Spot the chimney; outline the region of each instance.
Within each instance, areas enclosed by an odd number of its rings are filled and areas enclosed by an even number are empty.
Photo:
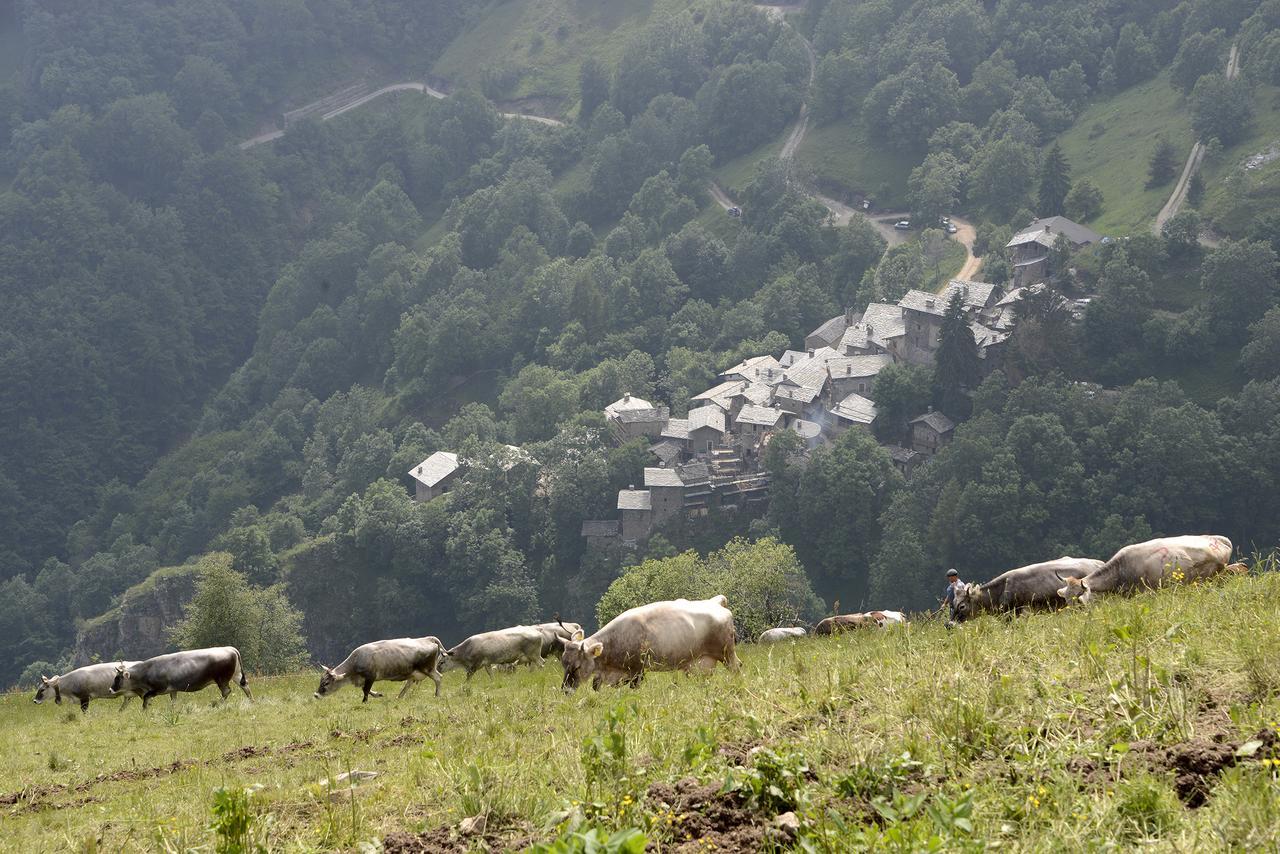
[[[866,324],[866,335],[869,339],[874,333],[873,326],[870,324]]]
[[[851,364],[846,364],[846,376],[852,375],[851,374]]]
[[[853,318],[855,312],[854,311],[853,307],[847,307],[845,313],[845,319],[846,325],[852,325],[854,321]]]
[[[931,309],[935,307],[935,301],[932,297],[928,297],[925,301],[926,307]]]
[[[1051,232],[1051,228],[1049,224],[1047,222],[1044,227],[1044,231],[1047,233]]]
[[[419,465],[417,468],[417,473],[422,475],[423,471],[423,466]]]
[[[814,349],[810,348],[807,350],[807,354],[809,357],[813,357],[815,352]]]
[[[628,489],[630,490],[634,490],[636,488],[635,487],[634,483],[632,483],[628,485]],[[930,412],[932,408],[930,406]]]
[[[625,393],[624,394],[624,399],[625,403],[630,401],[630,396],[629,392]]]

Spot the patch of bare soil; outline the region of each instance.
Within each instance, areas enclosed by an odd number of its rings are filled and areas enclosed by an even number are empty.
[[[536,839],[531,836],[505,836],[496,832],[487,832],[483,834],[462,835],[455,828],[441,827],[420,833],[394,832],[382,838],[382,846],[385,854],[464,854],[478,850],[495,852],[506,851],[519,851],[530,846]]]
[[[1119,776],[1124,776],[1124,763],[1136,760],[1148,770],[1173,772],[1175,791],[1186,806],[1195,809],[1206,803],[1221,771],[1239,763],[1256,761],[1273,755],[1280,746],[1280,736],[1273,729],[1263,729],[1253,738],[1262,744],[1251,756],[1237,756],[1242,743],[1228,740],[1222,732],[1210,739],[1200,738],[1168,745],[1161,745],[1148,741],[1138,741],[1130,745],[1130,758],[1125,759],[1118,770]],[[1113,779],[1117,772],[1116,768],[1088,757],[1075,757],[1067,763],[1067,768],[1091,784]]]
[[[689,852],[704,850],[709,844],[722,851],[758,851],[773,847],[779,841],[772,831],[767,817],[746,807],[742,798],[735,793],[722,793],[717,784],[704,784],[692,778],[685,778],[674,784],[656,783],[650,786],[647,797],[654,804],[676,814],[672,826],[674,851]]]
[[[67,793],[82,793],[102,783],[119,782],[134,782],[178,773],[199,763],[195,759],[176,760],[166,765],[142,769],[125,769],[107,774],[99,774],[95,777],[77,784],[54,784],[46,786],[35,786],[16,792],[0,794],[0,806],[19,805],[15,813],[44,808],[63,809],[81,806],[97,799],[82,799],[61,804],[47,803],[52,796]],[[282,754],[308,749],[314,745],[311,741],[291,743],[280,747],[256,746],[244,746],[222,754],[220,760],[227,763],[236,762],[260,756]]]

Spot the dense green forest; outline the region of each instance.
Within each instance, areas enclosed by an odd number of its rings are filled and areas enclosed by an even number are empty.
[[[271,145],[237,146],[289,109],[363,75],[380,81],[423,79],[452,40],[507,4],[322,0],[37,1],[0,5],[0,19],[22,52],[0,90],[0,418],[0,683],[12,682],[30,661],[65,661],[79,621],[99,615],[155,570],[224,550],[254,586],[283,585],[315,654],[328,659],[369,638],[428,633],[447,637],[558,612],[586,622],[623,566],[693,548],[710,554],[738,535],[791,543],[816,593],[828,601],[928,608],[944,564],[981,576],[1069,551],[1101,556],[1146,533],[1222,532],[1248,552],[1280,541],[1280,214],[1254,218],[1215,248],[1199,244],[1197,212],[1188,209],[1158,236],[1136,233],[1074,258],[1075,286],[1097,295],[1078,323],[1055,300],[1024,300],[1007,367],[964,395],[925,369],[891,370],[878,400],[894,426],[936,404],[966,418],[953,443],[908,481],[871,437],[855,431],[801,459],[784,440],[771,447],[772,503],[756,511],[677,521],[635,552],[586,546],[580,523],[612,515],[618,490],[642,479],[647,443],[613,444],[600,410],[626,392],[686,412],[690,398],[742,357],[803,347],[806,334],[834,314],[919,287],[929,263],[922,240],[891,249],[863,217],[838,227],[783,161],[764,157],[741,190],[742,221],[730,221],[706,194],[716,169],[783,136],[807,101],[815,122],[858,121],[879,147],[911,153],[910,208],[924,222],[961,211],[975,221],[984,281],[1009,280],[1008,236],[1036,216],[1064,213],[1087,221],[1098,201],[1052,142],[1088,107],[1163,73],[1174,76],[1205,142],[1248,125],[1259,87],[1280,83],[1280,2],[943,2],[813,0],[789,22],[741,3],[699,0],[578,62],[576,100],[559,126],[506,118],[483,92],[462,88],[441,101],[413,91],[390,95],[332,121],[299,120]],[[435,450],[457,451],[471,463],[447,499],[415,503],[405,472]],[[1230,381],[1203,395],[1186,378],[1209,360],[1226,364]],[[1245,74],[1231,81],[1221,73],[1230,43],[1240,45]],[[548,16],[546,41],[569,36]]]

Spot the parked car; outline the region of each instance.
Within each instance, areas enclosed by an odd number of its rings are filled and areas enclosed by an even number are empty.
[[[741,207],[734,206],[727,209],[728,215],[735,218],[740,218],[742,215]]]
[[[958,230],[957,226],[949,221],[945,223],[945,231],[949,234],[956,234]]]
[[[898,230],[910,230],[912,226],[909,220],[902,220],[895,223],[893,227]]]

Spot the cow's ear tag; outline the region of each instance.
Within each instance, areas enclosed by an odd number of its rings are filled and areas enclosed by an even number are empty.
[[[578,630],[574,632],[573,631],[571,639],[573,641],[579,641],[583,640],[585,636],[584,631]]]
[[[600,643],[595,643],[590,647],[589,652],[593,658],[599,658],[603,651],[603,645]]]

